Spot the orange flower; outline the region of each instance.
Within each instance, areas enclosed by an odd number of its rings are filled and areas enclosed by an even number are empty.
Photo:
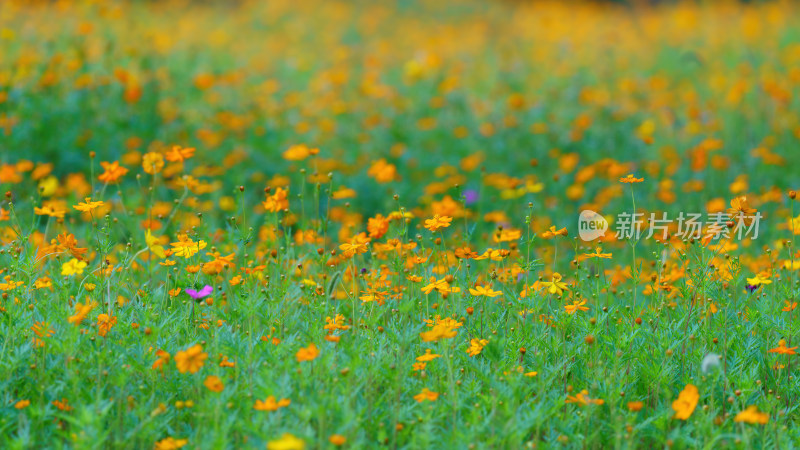
[[[204,382],[205,387],[214,392],[220,392],[224,389],[224,385],[219,377],[215,376],[216,375],[211,375],[206,378]]]
[[[379,239],[385,235],[389,228],[390,220],[382,215],[379,214],[374,217],[368,219],[367,229],[369,232],[369,238]]]
[[[315,155],[319,153],[319,149],[315,148],[310,148],[303,144],[295,145],[289,147],[283,154],[283,158],[287,160],[294,161],[298,161],[306,159],[308,156]]]
[[[384,159],[380,159],[372,164],[368,171],[368,175],[373,178],[379,183],[387,183],[393,181],[397,175],[397,171],[394,165],[389,163]]]
[[[438,323],[429,331],[420,333],[421,339],[426,342],[435,341],[452,338],[456,336],[457,332],[454,328],[445,323]]]
[[[415,359],[418,361],[423,362],[427,362],[440,357],[442,356],[438,354],[433,354],[430,349],[427,349],[425,354],[420,356]]]
[[[604,400],[600,399],[593,399],[588,396],[588,391],[584,389],[580,392],[574,396],[568,396],[564,403],[574,403],[580,406],[584,406],[590,404],[604,405]]]
[[[170,358],[170,354],[163,350],[160,349],[156,351],[156,356],[158,356],[158,360],[155,361],[151,367],[151,369],[155,370],[160,369],[168,362]]]
[[[469,356],[473,357],[478,355],[482,352],[483,348],[487,345],[489,341],[485,339],[471,339],[470,346],[466,351],[469,355]]]
[[[452,221],[452,217],[435,215],[432,219],[427,219],[424,224],[425,228],[433,232],[434,232],[440,228],[450,227]]]
[[[75,308],[75,314],[68,318],[68,322],[76,326],[79,326],[89,313],[98,304],[93,301],[89,302],[87,298],[87,302],[84,304],[80,303],[76,303]]]
[[[439,397],[439,393],[431,391],[427,388],[423,388],[420,393],[413,397],[418,403],[422,403],[424,401],[434,401]]]
[[[296,353],[296,358],[298,362],[310,361],[316,359],[319,355],[319,351],[317,347],[311,342],[308,347],[302,348]]]
[[[619,179],[620,182],[625,183],[639,183],[644,181],[644,179],[642,178],[634,178],[633,174],[629,174],[625,177]]]
[[[768,423],[769,419],[769,415],[765,413],[759,411],[756,405],[752,405],[747,407],[744,411],[742,411],[735,416],[734,422],[743,422],[751,424],[764,424]]]
[[[731,221],[737,221],[741,220],[744,224],[749,225],[753,222],[753,216],[757,211],[756,209],[750,207],[746,196],[740,196],[732,199],[730,203],[731,207],[726,210],[729,216]]]
[[[469,287],[469,291],[472,295],[479,296],[486,296],[492,298],[503,294],[501,291],[494,291],[490,288],[478,285],[474,289]]]
[[[342,257],[349,258],[355,255],[367,252],[370,238],[365,235],[367,234],[362,232],[352,238],[350,242],[342,244],[338,247],[342,250]]]
[[[20,410],[25,408],[29,406],[30,405],[30,401],[28,400],[21,400],[17,402],[16,402],[14,406],[16,409]]]
[[[184,351],[180,351],[175,354],[176,365],[180,373],[190,372],[192,374],[197,372],[204,364],[205,359],[207,359],[208,354],[203,352],[202,345],[197,344]]]
[[[113,183],[118,182],[120,178],[128,172],[127,168],[120,166],[118,160],[110,163],[104,161],[100,163],[105,171],[97,177],[99,180],[105,183]]]
[[[288,196],[288,191],[280,187],[278,187],[275,192],[275,193],[267,197],[266,201],[262,202],[265,209],[269,212],[278,212],[283,210],[288,209],[289,205]]]
[[[117,316],[110,316],[107,314],[100,314],[97,319],[98,329],[98,334],[104,338],[110,330],[117,322]]]
[[[639,401],[634,401],[632,402],[628,402],[627,406],[629,410],[633,412],[637,412],[641,410],[643,408],[644,404],[643,402]]]
[[[785,339],[780,339],[778,347],[768,350],[768,352],[772,353],[776,353],[790,355],[796,355],[795,349],[797,349],[797,346],[793,347],[787,347]]]
[[[171,162],[183,162],[187,159],[193,157],[195,152],[195,148],[183,148],[176,145],[171,148],[166,154],[166,159]]]
[[[155,450],[176,450],[181,448],[188,444],[188,439],[177,439],[170,437],[168,437],[164,439],[155,443]]]
[[[564,307],[566,312],[571,315],[580,310],[581,311],[586,311],[590,308],[583,306],[587,303],[586,302],[585,300],[579,301],[573,300],[573,303],[570,305],[565,305]]]
[[[73,208],[79,211],[84,212],[89,212],[99,207],[104,205],[104,202],[100,201],[94,201],[96,202],[91,201],[91,198],[86,197],[83,203],[79,203],[73,206]]]
[[[691,384],[687,384],[683,391],[680,393],[678,398],[672,404],[672,408],[676,413],[674,417],[681,420],[686,420],[691,416],[697,405],[699,399],[699,395],[697,387]]]
[[[551,226],[549,230],[542,233],[541,237],[545,239],[549,239],[558,236],[567,236],[568,232],[566,228],[565,227],[559,230],[557,230],[555,226]]]
[[[329,437],[329,441],[332,445],[337,446],[341,446],[345,444],[347,440],[346,437],[338,434],[334,434]]]
[[[278,401],[277,402],[275,396],[269,396],[263,401],[257,399],[254,405],[253,409],[260,411],[275,411],[281,408],[289,406],[292,400],[284,398]]]

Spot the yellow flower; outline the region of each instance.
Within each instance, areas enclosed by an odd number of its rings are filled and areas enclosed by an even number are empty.
[[[479,296],[483,295],[492,298],[503,294],[501,291],[494,291],[490,288],[488,288],[479,285],[474,288],[470,288],[469,291],[472,295]]]
[[[687,384],[683,391],[680,393],[678,398],[672,404],[672,408],[676,413],[674,417],[681,420],[686,420],[691,416],[697,405],[699,399],[699,395],[697,387],[691,384]]]
[[[34,288],[36,289],[51,288],[52,286],[52,280],[48,277],[41,277],[34,282]]]
[[[206,242],[202,240],[195,242],[185,234],[178,235],[178,242],[169,244],[173,247],[173,254],[176,256],[182,256],[187,259],[190,258],[207,246]]]
[[[473,357],[481,353],[483,349],[488,343],[489,341],[485,339],[471,339],[470,346],[467,350],[469,356]]]
[[[40,181],[38,186],[40,195],[44,197],[49,197],[55,194],[59,186],[58,179],[54,176],[50,176],[45,178]]]
[[[154,152],[150,152],[143,155],[142,162],[142,166],[144,171],[150,175],[154,175],[158,173],[163,169],[164,165],[164,160],[163,156],[159,153]]]
[[[145,234],[145,238],[146,244],[150,252],[162,259],[166,258],[165,248],[160,244],[160,240],[152,235],[151,231],[148,229]]]
[[[766,284],[770,284],[773,282],[765,275],[761,274],[757,274],[755,277],[751,278],[747,278],[747,284],[753,286],[759,286],[763,284],[766,285]]]
[[[302,440],[288,433],[284,433],[279,439],[270,441],[267,444],[267,450],[304,450],[305,446],[305,442]]]
[[[61,275],[66,276],[79,275],[83,274],[84,270],[88,264],[84,261],[73,258],[62,265]]]
[[[426,342],[435,341],[442,339],[447,339],[452,338],[456,336],[457,332],[454,328],[449,325],[445,323],[438,323],[429,331],[420,333],[421,339]]]
[[[563,277],[558,273],[554,273],[550,282],[541,282],[542,285],[548,288],[548,293],[553,294],[562,295],[564,290],[568,290],[567,285],[561,281]]]
[[[6,276],[4,279],[4,282],[0,282],[0,290],[4,291],[16,289],[16,288],[25,284],[25,282],[21,281],[12,281],[10,276]]]
[[[104,205],[104,202],[100,201],[96,201],[94,202],[90,200],[92,199],[87,197],[83,202],[73,206],[73,208],[79,211],[84,212],[89,212],[99,207]]]
[[[51,204],[47,204],[42,206],[41,208],[37,207],[34,207],[34,211],[36,215],[45,215],[58,218],[63,218],[67,211],[61,209],[55,205]]]

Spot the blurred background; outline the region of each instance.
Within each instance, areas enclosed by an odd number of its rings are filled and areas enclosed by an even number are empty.
[[[471,171],[503,171],[524,185],[543,179],[576,204],[599,201],[591,178],[606,174],[597,169],[579,176],[578,169],[610,158],[625,163],[619,171],[637,169],[662,180],[663,199],[700,189],[712,195],[727,193],[734,178],[755,192],[798,180],[776,174],[797,173],[797,146],[800,135],[797,90],[800,79],[800,22],[796,2],[620,2],[430,1],[359,2],[281,1],[49,2],[5,1],[0,8],[0,159],[10,165],[21,158],[52,163],[55,175],[87,170],[87,154],[93,150],[101,160],[136,166],[145,151],[161,151],[173,144],[195,147],[207,171],[238,167],[237,179],[268,183],[290,164],[279,156],[291,145],[302,144],[321,149],[315,164],[318,181],[332,171],[350,176],[349,186],[366,192],[364,201],[380,202],[384,193],[367,172],[380,159],[394,165],[407,192],[420,197],[441,194]]]

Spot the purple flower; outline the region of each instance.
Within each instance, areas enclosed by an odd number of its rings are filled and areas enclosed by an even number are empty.
[[[754,285],[748,284],[745,286],[747,290],[751,293],[758,289],[759,286],[758,285]]]
[[[463,192],[464,199],[466,205],[470,205],[476,203],[478,200],[478,193],[476,190],[472,189],[468,189]]]
[[[195,291],[197,290],[186,288],[185,292],[195,300],[200,300],[212,294],[213,292],[213,286],[205,285],[200,291]]]

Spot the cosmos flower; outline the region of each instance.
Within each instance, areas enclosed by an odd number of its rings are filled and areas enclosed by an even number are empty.
[[[311,342],[307,347],[300,349],[296,354],[296,358],[298,362],[312,361],[318,357],[320,353],[317,347]]]
[[[224,385],[219,377],[213,375],[209,375],[204,381],[204,386],[208,389],[214,392],[222,392],[224,389]]]
[[[104,161],[100,163],[104,170],[104,172],[97,177],[102,182],[110,184],[118,182],[121,177],[128,173],[128,169],[120,165],[118,161],[110,163]]]
[[[675,418],[686,421],[691,416],[697,405],[699,398],[698,388],[691,384],[687,384],[683,391],[679,395],[677,399],[672,403],[672,407],[675,412]]]
[[[565,227],[557,230],[555,226],[551,226],[549,230],[542,233],[541,237],[544,239],[550,239],[559,236],[568,236],[568,231]]]
[[[479,355],[482,351],[484,347],[488,344],[489,341],[485,339],[470,339],[470,345],[466,352],[472,357]]]
[[[61,275],[66,276],[79,275],[83,274],[84,270],[88,265],[85,261],[82,261],[74,258],[62,264]]]
[[[104,202],[100,201],[93,201],[88,196],[83,202],[73,206],[73,208],[79,211],[84,212],[89,212],[95,209],[104,205]]]
[[[305,442],[289,433],[284,433],[279,439],[270,441],[267,444],[267,450],[305,450]]]
[[[177,352],[174,357],[177,367],[180,373],[188,372],[194,374],[204,365],[204,361],[208,358],[208,354],[204,352],[202,346],[198,344],[196,344],[183,351]]]
[[[425,219],[425,228],[432,232],[434,232],[441,228],[449,227],[452,221],[452,217],[435,215],[430,219]]]
[[[797,346],[793,347],[787,347],[787,343],[783,338],[779,342],[778,347],[768,350],[769,353],[776,353],[788,355],[793,355],[798,354],[794,351],[798,348]]]
[[[254,410],[263,411],[276,411],[281,408],[289,406],[292,400],[284,398],[277,401],[275,396],[270,396],[263,400],[256,400],[256,401],[253,407]]]
[[[177,439],[170,437],[166,438],[156,442],[154,449],[157,450],[176,450],[181,448],[188,444],[188,439]]]
[[[588,396],[588,390],[585,389],[580,392],[574,396],[568,396],[564,403],[574,403],[580,406],[585,406],[590,404],[603,405],[605,400],[599,399],[593,399]]]
[[[187,288],[184,291],[192,298],[196,301],[202,300],[203,298],[207,297],[212,294],[214,290],[212,286],[206,284],[202,289],[198,291],[193,289]]]
[[[194,156],[195,148],[185,148],[176,145],[171,148],[166,154],[166,159],[171,162],[177,162],[182,163],[186,160]]]
[[[627,184],[634,183],[639,183],[644,181],[644,178],[637,178],[632,174],[628,174],[628,175],[618,180],[622,183],[629,183]]]
[[[769,415],[765,413],[759,412],[757,405],[749,405],[745,410],[738,413],[734,418],[734,422],[742,422],[750,424],[764,424],[768,423],[769,419]]]
[[[423,388],[420,393],[412,397],[419,403],[426,401],[434,401],[438,399],[439,393],[431,391],[427,388]]]
[[[556,272],[552,276],[551,281],[547,282],[541,282],[541,285],[547,288],[547,291],[551,294],[562,295],[564,290],[568,290],[569,289],[566,283],[562,282],[562,275]]]

